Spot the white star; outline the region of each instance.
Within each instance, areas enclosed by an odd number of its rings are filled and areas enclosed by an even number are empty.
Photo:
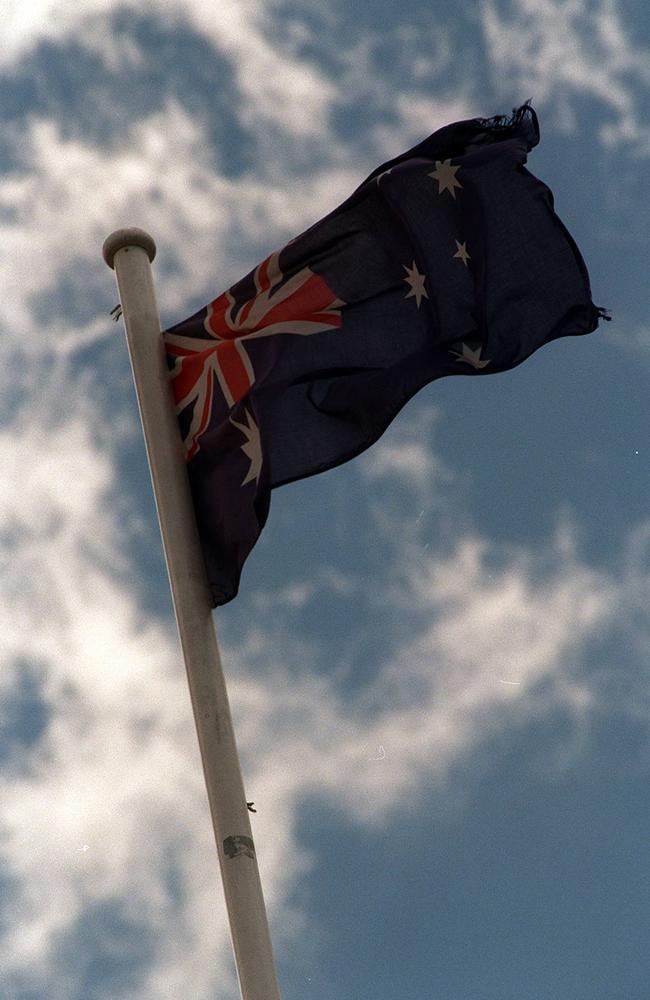
[[[461,245],[456,239],[455,241],[458,253],[454,254],[454,258],[460,258],[463,262],[466,268],[467,266],[467,261],[472,259],[466,249],[466,244],[464,241]]]
[[[450,193],[455,200],[455,188],[462,189],[463,186],[459,183],[455,176],[459,168],[459,165],[451,166],[451,161],[448,159],[444,161],[436,161],[436,170],[428,175],[438,181],[440,194],[447,189]]]
[[[248,410],[245,410],[247,425],[241,424],[230,417],[230,422],[242,432],[246,438],[246,443],[241,446],[241,449],[251,462],[247,475],[240,485],[242,486],[253,480],[257,483],[261,472],[262,462],[263,457],[262,454],[259,430]]]
[[[424,283],[426,279],[424,275],[418,272],[415,261],[413,261],[412,269],[405,265],[403,266],[407,273],[407,277],[402,279],[411,286],[411,289],[404,298],[415,296],[418,310],[422,297],[429,297],[424,287]]]
[[[466,343],[462,343],[462,354],[455,351],[449,351],[453,354],[461,361],[463,361],[469,364],[476,369],[482,369],[492,362],[489,360],[482,360],[480,356],[482,348],[480,347],[473,351]]]

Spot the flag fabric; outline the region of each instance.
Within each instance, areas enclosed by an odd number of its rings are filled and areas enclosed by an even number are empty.
[[[226,603],[237,594],[242,567],[268,517],[271,489],[346,462],[376,441],[408,399],[429,382],[446,375],[484,375],[513,368],[544,344],[559,337],[591,333],[607,313],[592,303],[588,273],[578,247],[555,212],[551,191],[525,168],[528,152],[540,141],[537,117],[529,102],[507,116],[448,124],[402,155],[378,167],[341,206],[257,266],[253,271],[201,310],[163,333],[202,547],[215,606]]]

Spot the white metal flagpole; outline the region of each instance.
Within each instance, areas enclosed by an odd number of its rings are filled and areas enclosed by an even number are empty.
[[[186,667],[220,865],[242,1000],[280,1000],[267,918],[223,672],[212,619],[212,605],[195,520],[184,457],[172,399],[150,264],[157,252],[152,238],[141,229],[119,229],[107,238],[103,247],[104,260],[116,273],[126,333],[180,639]]]

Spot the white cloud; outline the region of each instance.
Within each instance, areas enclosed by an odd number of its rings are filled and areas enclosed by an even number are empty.
[[[182,965],[184,942],[190,935],[195,956],[208,971],[216,954],[227,954],[225,917],[213,908],[209,882],[198,875],[212,861],[211,837],[183,673],[171,629],[143,619],[121,578],[119,511],[107,504],[107,491],[114,485],[106,454],[98,451],[92,438],[92,415],[88,412],[69,422],[46,430],[42,423],[24,427],[20,438],[5,432],[2,443],[7,477],[3,480],[2,521],[12,529],[14,540],[2,573],[3,639],[3,687],[7,697],[29,663],[34,664],[50,719],[37,745],[20,752],[16,768],[3,773],[0,815],[4,871],[18,880],[16,894],[7,894],[5,914],[13,931],[4,947],[4,972],[11,991],[12,973],[33,976],[30,985],[57,999],[70,996],[77,969],[72,961],[67,982],[59,976],[57,953],[60,943],[97,901],[123,897],[133,917],[151,927],[160,950],[160,968],[169,962],[169,981],[173,986],[172,964]],[[193,906],[180,913],[165,889],[166,856],[171,851],[193,889]],[[207,983],[197,983],[197,996],[208,995]]]
[[[390,657],[354,703],[348,705],[327,677],[315,678],[273,668],[273,687],[285,693],[281,699],[268,698],[250,682],[242,731],[251,730],[250,745],[272,748],[273,770],[297,797],[300,791],[329,796],[353,823],[383,823],[394,809],[405,808],[422,781],[443,786],[451,766],[470,755],[491,735],[559,710],[569,712],[580,734],[597,703],[588,681],[578,668],[584,645],[610,626],[621,595],[616,583],[579,562],[563,534],[555,540],[552,558],[516,550],[500,569],[491,568],[488,548],[479,538],[463,538],[448,559],[426,558],[408,548],[400,568],[390,565],[385,575],[398,581],[393,589],[385,578],[375,584],[384,595],[384,606],[419,622],[396,656]],[[385,757],[377,761],[379,746],[384,747]]]
[[[468,76],[459,81],[452,72],[455,54],[454,45],[448,26],[436,19],[428,28],[402,23],[396,29],[387,24],[379,30],[363,30],[356,39],[346,39],[344,45],[337,39],[332,40],[340,67],[338,103],[342,106],[351,103],[361,102],[372,110],[372,116],[386,115],[387,120],[368,127],[364,139],[371,141],[377,163],[397,155],[435,130],[453,121],[465,119],[482,112],[473,107],[473,83]],[[390,66],[385,65],[388,50],[391,54]],[[427,80],[430,88],[424,92]]]
[[[429,450],[421,443],[412,443],[403,446],[399,445],[379,444],[373,456],[372,461],[368,463],[368,473],[371,478],[389,474],[393,475],[400,474],[408,478],[423,484],[429,482],[433,473],[434,463]]]
[[[554,104],[559,123],[568,131],[573,131],[576,123],[576,98],[589,96],[601,102],[612,117],[600,129],[601,140],[609,147],[622,143],[636,144],[635,153],[650,154],[650,128],[641,118],[642,106],[638,99],[639,86],[644,91],[650,78],[650,55],[634,42],[631,30],[626,26],[620,6],[613,0],[599,0],[595,4],[582,0],[512,0],[507,6],[495,0],[482,0],[481,15],[495,86],[500,94],[521,93],[534,98],[536,104]]]
[[[373,447],[363,454],[359,466],[362,472],[371,480],[389,478],[408,481],[409,486],[425,496],[431,496],[436,490],[438,483],[450,483],[453,478],[452,471],[444,467],[431,448],[431,432],[440,415],[437,407],[420,405],[413,416],[402,415]]]
[[[42,0],[29,4],[10,3],[3,19],[3,44],[0,63],[9,67],[43,40],[56,41],[73,40],[102,56],[109,67],[121,66],[127,69],[139,63],[140,56],[133,41],[118,46],[108,30],[108,20],[112,14],[131,8],[141,16],[151,16],[172,26],[188,25],[208,41],[233,64],[239,92],[236,105],[243,124],[258,128],[264,123],[275,125],[301,139],[326,129],[329,106],[335,93],[335,85],[312,64],[296,55],[295,46],[278,31],[274,32],[267,5],[259,0],[223,0],[217,5],[205,0],[168,0],[164,3],[144,2],[117,3],[113,0],[88,0],[82,5],[63,0]]]
[[[226,923],[188,697],[176,641],[168,626],[142,616],[129,586],[94,553],[124,552],[123,513],[108,505],[106,493],[114,485],[112,471],[82,419],[50,431],[26,426],[20,447],[8,434],[1,444],[21,485],[2,493],[3,520],[17,524],[16,543],[0,583],[0,600],[6,613],[3,681],[6,695],[18,678],[8,670],[12,657],[38,662],[51,719],[43,737],[25,754],[18,773],[7,773],[0,787],[3,869],[19,880],[4,909],[13,933],[3,944],[6,976],[18,975],[55,1000],[74,996],[81,972],[69,961],[66,980],[60,977],[56,954],[75,927],[91,921],[94,903],[122,899],[131,917],[151,929],[154,950],[144,961],[144,983],[135,994],[156,1000],[183,993],[189,981],[196,999],[212,996],[218,981],[222,996],[235,998]],[[399,565],[389,564],[370,597],[381,598],[391,622],[408,613],[411,638],[379,668],[359,698],[348,700],[332,676],[313,676],[309,651],[299,640],[250,632],[240,650],[226,650],[225,663],[248,791],[258,810],[252,819],[278,951],[291,947],[291,933],[317,933],[288,901],[296,879],[309,876],[310,857],[295,839],[299,805],[306,795],[327,795],[353,824],[380,824],[398,810],[409,811],[420,782],[443,788],[450,768],[478,749],[486,738],[555,710],[568,710],[579,734],[597,707],[598,693],[577,668],[586,642],[618,620],[622,606],[641,608],[648,586],[648,569],[641,554],[648,529],[631,542],[620,581],[598,573],[579,561],[566,532],[542,555],[515,549],[495,570],[488,547],[479,537],[461,537],[452,555],[437,559],[407,546]],[[314,588],[289,587],[286,600],[299,607]],[[252,643],[265,660],[264,673],[247,669]],[[178,870],[180,901],[166,887],[170,865]]]
[[[100,336],[114,333],[111,323],[84,323],[80,328],[50,320],[46,329],[33,321],[33,304],[38,296],[45,296],[65,280],[79,295],[86,294],[90,281],[112,288],[113,282],[100,258],[101,244],[110,231],[122,225],[139,225],[155,236],[163,268],[175,261],[176,268],[156,289],[161,307],[177,315],[193,289],[209,287],[213,295],[241,276],[258,260],[244,256],[253,247],[275,248],[271,240],[283,241],[313,222],[319,205],[326,211],[349,194],[358,180],[349,170],[326,167],[308,185],[292,184],[286,177],[276,184],[243,175],[235,180],[220,176],[202,127],[173,101],[163,111],[132,126],[122,149],[110,154],[83,140],[64,138],[55,123],[45,120],[31,120],[21,138],[21,155],[25,172],[0,179],[0,205],[7,210],[0,227],[0,239],[3,249],[3,313],[10,318],[6,335],[25,353],[64,352]],[[240,246],[234,246],[233,232],[242,237]],[[223,263],[228,241],[229,263]]]
[[[0,582],[0,602],[3,612],[1,681],[5,711],[10,711],[24,671],[37,680],[48,724],[33,746],[14,748],[16,755],[0,776],[0,841],[3,873],[16,881],[3,900],[3,917],[10,931],[3,941],[3,991],[12,996],[20,983],[55,1000],[67,1000],[80,990],[89,949],[74,942],[84,927],[92,935],[101,906],[116,905],[138,933],[150,938],[151,954],[139,961],[144,983],[121,990],[109,979],[102,995],[164,998],[192,992],[192,997],[236,996],[229,935],[187,686],[178,646],[169,622],[143,617],[125,567],[138,574],[125,555],[132,523],[128,504],[116,503],[115,475],[102,436],[96,434],[98,416],[69,382],[67,389],[72,418],[47,427],[48,400],[33,406],[24,414],[20,437],[6,430],[1,437],[5,473],[0,494],[0,521],[11,534]],[[281,902],[288,889],[285,852],[292,849],[291,881],[305,868],[307,857],[291,840],[291,804],[281,790],[260,824],[268,846],[260,851],[271,910],[280,924],[279,944],[300,928],[300,914]],[[125,955],[129,944],[112,923],[115,945]],[[175,870],[181,899],[168,884]],[[273,817],[282,833],[267,828],[268,817]],[[239,684],[231,684],[231,695],[237,703]]]
[[[394,96],[391,102],[391,108],[398,122],[389,126],[378,126],[373,129],[374,142],[378,150],[383,150],[382,158],[390,158],[425,138],[427,134],[452,122],[468,119],[482,113],[472,98],[469,87],[452,87],[453,92],[443,98],[432,99],[419,93],[402,92]]]
[[[177,995],[236,997],[227,924],[185,678],[170,621],[142,613],[129,541],[137,527],[131,499],[121,496],[112,454],[134,429],[92,400],[93,384],[80,382],[71,365],[76,349],[115,332],[109,321],[38,320],[33,302],[66,281],[80,291],[114,286],[100,256],[102,238],[119,225],[142,225],[157,238],[160,269],[177,268],[157,285],[160,304],[171,315],[186,307],[190,289],[219,291],[255,262],[253,249],[295,233],[344,198],[360,181],[344,147],[308,181],[283,174],[278,154],[257,176],[223,177],[201,123],[172,100],[162,112],[131,125],[121,146],[100,150],[89,141],[67,138],[51,120],[29,119],[19,140],[23,171],[1,179],[4,358],[29,357],[30,396],[1,437],[0,515],[6,542],[0,585],[3,618],[1,683],[5,706],[20,685],[20,670],[32,669],[50,720],[43,734],[0,779],[0,837],[3,871],[17,880],[5,896],[4,975],[56,1000],[67,1000],[78,990],[86,957],[79,948],[62,968],[57,956],[101,902],[115,900],[154,936],[137,994],[155,1000]],[[312,858],[297,840],[298,809],[306,794],[330,795],[352,823],[375,824],[412,805],[412,791],[421,780],[444,783],[451,765],[474,752],[489,735],[560,707],[570,712],[578,730],[597,708],[599,693],[576,668],[587,642],[632,608],[646,607],[648,571],[640,556],[645,528],[632,538],[619,579],[599,573],[582,562],[563,536],[554,541],[545,557],[515,549],[494,569],[486,543],[459,531],[457,546],[443,557],[423,553],[414,524],[401,553],[365,599],[383,604],[388,636],[398,617],[408,615],[410,635],[396,656],[388,656],[357,700],[348,699],[334,676],[310,673],[310,643],[252,630],[224,658],[250,799],[257,801],[253,824],[277,949],[288,952],[293,937],[319,935],[290,900],[295,881],[308,873]],[[267,41],[261,5],[193,3],[136,8],[187,19],[238,65],[242,120],[318,136],[327,147],[327,119],[335,92],[315,69]],[[417,505],[435,484],[438,506],[459,515],[445,492],[459,486],[426,442],[436,411],[420,411],[359,461],[365,475],[381,485],[405,485]],[[101,20],[117,5],[96,1],[79,5],[54,2],[9,6],[1,57],[8,66],[42,39],[74,38],[101,50]],[[471,114],[462,97],[443,106],[403,94],[396,102],[401,126],[374,130],[375,145],[391,156],[396,135],[409,142],[422,135],[422,120],[444,122]],[[334,570],[257,603],[261,613],[273,614],[278,605],[298,611],[328,588],[362,603],[363,590]],[[111,66],[137,65],[140,53],[109,40],[103,54]],[[628,59],[617,33],[617,22],[602,22],[611,52]],[[264,650],[264,673],[248,668],[255,650]],[[180,897],[168,885],[171,870],[177,869]],[[640,712],[641,701],[630,696],[626,710]]]
[[[3,869],[18,881],[5,902],[12,936],[4,941],[5,973],[11,986],[19,977],[58,1000],[74,995],[82,976],[83,948],[60,976],[57,955],[86,922],[91,927],[96,906],[116,899],[130,919],[150,931],[152,951],[143,960],[141,995],[156,1000],[182,993],[189,981],[196,999],[211,997],[218,981],[224,996],[235,996],[228,935],[188,694],[174,636],[168,623],[143,616],[123,568],[137,574],[127,555],[129,512],[113,505],[114,472],[91,410],[68,383],[73,418],[47,428],[47,400],[25,415],[20,438],[6,432],[2,442],[8,474],[0,498],[3,522],[14,526],[13,546],[0,581],[0,601],[5,611],[3,685],[7,696],[17,682],[17,661],[35,663],[49,715],[47,729],[0,785]],[[334,675],[314,676],[304,640],[249,632],[240,650],[226,650],[225,663],[248,792],[258,808],[253,823],[276,945],[282,954],[305,929],[306,915],[289,902],[296,879],[308,876],[312,858],[296,840],[297,810],[306,795],[329,796],[350,822],[362,825],[384,823],[397,809],[409,810],[420,781],[442,789],[451,766],[475,752],[489,736],[556,710],[568,711],[579,734],[597,707],[598,693],[578,668],[585,644],[618,619],[621,607],[647,591],[647,571],[637,538],[618,581],[581,563],[566,529],[543,554],[513,549],[495,569],[488,546],[477,536],[463,536],[445,558],[425,555],[409,542],[368,597],[391,609],[391,622],[408,613],[411,635],[395,656],[388,656],[360,696],[348,700]],[[296,585],[285,598],[297,608],[314,594]],[[263,674],[245,665],[264,650]],[[169,888],[169,870],[177,870],[180,898]],[[418,473],[406,479],[417,495],[421,485]],[[422,421],[406,424],[421,439]]]
[[[619,350],[629,353],[640,361],[646,360],[650,354],[650,326],[635,322],[631,317],[623,315],[617,323],[609,324],[602,330],[602,336]]]

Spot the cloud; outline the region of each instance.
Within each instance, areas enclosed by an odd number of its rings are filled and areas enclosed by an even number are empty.
[[[2,685],[8,692],[28,669],[36,681],[46,721],[41,736],[28,747],[17,747],[14,759],[3,772],[1,810],[3,871],[11,876],[13,892],[6,892],[4,916],[11,933],[4,946],[7,991],[22,982],[53,997],[70,998],[83,980],[85,955],[67,952],[67,965],[59,960],[77,934],[90,933],[95,918],[102,919],[98,903],[117,900],[133,926],[146,926],[159,936],[168,936],[169,958],[188,932],[201,950],[195,928],[185,928],[163,880],[172,848],[181,858],[188,842],[209,854],[209,837],[186,694],[171,629],[143,618],[121,577],[119,514],[106,500],[114,484],[107,454],[98,449],[90,434],[91,419],[75,419],[46,430],[41,422],[25,426],[20,437],[4,432],[5,471],[1,519],[13,537],[5,551],[1,590],[4,611]],[[195,885],[196,907],[187,916],[209,922],[218,936],[207,890]],[[152,790],[152,778],[162,767],[167,777]],[[169,804],[181,800],[184,806],[176,818]]]
[[[341,201],[361,180],[352,144],[332,144],[331,118],[355,66],[340,86],[299,52],[299,32],[277,47],[269,35],[269,8],[259,5],[197,3],[138,6],[137,11],[192,26],[237,65],[237,109],[262,152],[254,172],[228,178],[203,121],[178,100],[166,97],[160,110],[128,123],[107,149],[43,116],[26,117],[19,133],[7,134],[20,167],[0,179],[3,268],[3,352],[7,425],[1,435],[0,523],[4,532],[0,597],[4,613],[0,683],[5,723],[21,701],[39,724],[23,734],[10,725],[0,786],[0,851],[3,874],[3,990],[61,1000],[145,996],[236,997],[230,942],[188,693],[169,610],[145,611],[142,576],[133,548],[158,546],[153,524],[143,524],[137,498],[119,478],[120,457],[139,433],[126,402],[108,310],[115,300],[113,280],[99,256],[103,237],[120,225],[142,225],[158,241],[158,300],[169,319],[238,278],[266,252]],[[414,513],[432,508],[455,527],[445,553],[427,550],[423,523],[415,515],[393,549],[394,520],[377,518],[389,555],[370,587],[326,568],[254,601],[259,624],[223,652],[249,797],[257,802],[253,824],[276,947],[282,956],[319,931],[292,900],[296,882],[308,875],[314,857],[298,839],[299,807],[307,796],[325,797],[352,824],[371,827],[413,808],[412,791],[422,783],[442,788],[455,764],[470,759],[494,735],[554,711],[566,711],[581,734],[611,684],[611,669],[592,674],[582,669],[586,648],[622,623],[635,624],[647,603],[646,526],[632,533],[618,573],[597,571],[580,558],[567,531],[538,551],[523,548],[497,553],[465,521],[461,479],[443,466],[430,439],[438,411],[419,408],[359,462],[360,475],[377,490],[405,497]],[[113,71],[138,70],[144,57],[135,39],[102,34],[117,6],[98,1],[75,6],[61,1],[11,6],[1,57],[8,70],[41,41],[74,39],[102,56]],[[360,617],[381,610],[379,637],[386,647],[353,697],[336,672],[315,670],[327,653],[305,630],[277,629],[277,609],[297,617],[325,593],[356,603]],[[384,79],[374,74],[366,84],[394,113],[393,120],[373,125],[368,145],[389,155],[434,125],[471,114],[462,95],[433,103],[405,90],[392,102]],[[616,39],[615,15],[601,28],[615,81],[631,54]],[[306,176],[288,136],[318,144],[321,164]],[[646,705],[630,685],[620,692],[621,708],[647,720]],[[609,100],[623,123],[631,113],[621,81]],[[647,634],[637,628],[634,655],[647,660]],[[553,56],[551,33],[542,17],[536,36]],[[586,87],[586,67],[579,61],[573,88]],[[523,72],[508,51],[494,48],[497,56]],[[533,16],[520,7],[519,31]],[[579,24],[566,9],[566,31]],[[394,632],[405,635],[395,653]]]
[[[580,563],[567,533],[559,533],[549,553],[516,550],[496,569],[489,546],[478,537],[463,537],[448,558],[425,556],[408,548],[399,567],[392,563],[372,594],[382,594],[384,614],[408,616],[410,637],[395,654],[391,652],[352,702],[324,675],[317,677],[275,666],[274,644],[267,648],[264,663],[273,676],[273,687],[285,693],[280,699],[264,693],[250,682],[242,723],[246,746],[272,747],[272,769],[296,801],[306,794],[329,799],[350,823],[363,826],[387,822],[397,809],[405,809],[422,783],[442,789],[453,767],[470,757],[493,736],[559,712],[569,715],[574,733],[581,738],[598,701],[580,664],[586,647],[610,628],[622,594],[613,579]],[[567,745],[553,748],[556,764],[576,755],[573,735]],[[293,656],[305,664],[310,658],[296,649]],[[290,646],[281,659],[293,659]],[[376,759],[381,745],[386,755]]]
[[[138,225],[154,234],[165,279],[157,283],[160,307],[174,314],[197,287],[214,293],[244,274],[256,260],[245,254],[270,252],[269,240],[285,239],[314,221],[314,206],[345,197],[354,186],[352,173],[344,169],[326,169],[313,177],[310,187],[290,184],[286,179],[278,185],[244,175],[236,179],[223,178],[211,157],[210,146],[201,126],[173,100],[162,112],[132,125],[122,148],[112,154],[80,139],[66,139],[54,122],[41,119],[29,121],[21,140],[22,174],[5,176],[0,182],[0,205],[6,210],[0,229],[5,256],[3,313],[11,318],[6,334],[26,353],[62,352],[114,333],[107,314],[105,323],[97,322],[97,299],[88,296],[88,285],[108,289],[114,284],[100,258],[101,244],[110,231],[122,225]],[[34,312],[46,318],[46,327],[34,323]],[[227,243],[230,253],[227,267],[223,260]],[[70,324],[70,312],[77,317],[77,326]],[[65,301],[61,299],[61,286],[66,289]]]
[[[636,322],[629,316],[621,316],[621,321],[616,324],[610,324],[603,332],[603,336],[618,349],[631,355],[639,361],[647,360],[650,356],[650,327],[643,323]]]
[[[435,493],[439,483],[453,481],[453,475],[435,455],[431,445],[431,431],[441,415],[437,407],[420,405],[414,415],[403,415],[377,443],[363,455],[359,464],[361,472],[371,481],[384,478],[406,480],[410,488],[419,490],[417,495],[430,496]]]
[[[102,57],[110,69],[119,66],[133,69],[142,61],[137,46],[131,38],[126,46],[116,44],[110,25],[111,16],[130,8],[142,16],[152,17],[173,27],[188,26],[211,43],[215,51],[226,56],[235,69],[238,92],[236,103],[242,123],[248,126],[275,125],[301,139],[320,132],[326,125],[328,109],[335,87],[312,62],[300,58],[292,48],[291,35],[284,37],[278,32],[271,41],[269,37],[273,24],[267,5],[261,2],[243,4],[225,0],[217,7],[202,0],[181,0],[164,3],[116,3],[112,0],[90,0],[82,5],[71,4],[65,0],[41,0],[27,7],[13,3],[5,17],[4,43],[0,63],[9,68],[45,39],[59,44],[72,39]]]
[[[132,500],[118,504],[113,453],[97,430],[100,419],[69,378],[70,416],[47,427],[48,399],[23,414],[20,437],[6,431],[2,442],[8,474],[1,494],[2,522],[12,536],[0,582],[0,600],[5,611],[2,683],[9,697],[29,670],[44,723],[14,755],[0,782],[0,841],[5,877],[4,974],[9,992],[39,991],[57,999],[143,995],[155,1000],[190,989],[197,1000],[213,995],[217,982],[224,996],[235,996],[228,933],[187,689],[171,622],[141,610],[129,548]],[[461,534],[446,555],[423,552],[414,534],[387,558],[383,573],[354,597],[360,611],[381,605],[387,653],[352,699],[334,672],[315,673],[314,641],[297,630],[289,637],[266,628],[275,606],[259,607],[259,626],[223,652],[249,798],[256,802],[254,829],[276,948],[283,955],[303,933],[318,934],[291,898],[297,880],[308,876],[314,858],[297,839],[299,807],[307,796],[328,800],[351,825],[374,826],[411,807],[420,784],[442,789],[454,765],[472,756],[492,736],[557,711],[566,711],[580,734],[598,705],[599,689],[580,668],[586,646],[616,622],[622,602],[639,607],[648,569],[632,542],[620,581],[583,564],[566,529],[542,552],[515,548],[495,561],[489,545],[475,534]],[[393,474],[419,499],[421,474],[392,461],[390,449],[378,464],[382,480]],[[436,421],[429,410],[397,432],[406,453]],[[293,585],[285,597],[296,613],[318,595]],[[400,618],[408,619],[407,637],[394,653],[389,636]],[[143,945],[136,956],[129,949],[135,934]]]
[[[220,988],[224,996],[235,996],[228,934],[187,690],[171,624],[143,612],[125,570],[138,573],[128,560],[128,510],[114,504],[116,481],[109,451],[94,432],[97,419],[79,395],[68,420],[46,430],[47,401],[24,416],[20,438],[6,432],[2,442],[8,473],[0,497],[3,521],[14,539],[0,581],[0,598],[6,611],[2,677],[6,695],[16,688],[28,663],[47,722],[29,745],[18,749],[0,787],[3,870],[11,883],[5,894],[5,975],[9,994],[24,988],[54,997],[166,997],[190,988],[198,1000]],[[313,858],[297,838],[298,808],[306,796],[325,798],[340,810],[346,823],[374,826],[409,808],[421,783],[443,789],[452,768],[494,735],[556,711],[566,711],[580,736],[598,707],[599,689],[579,667],[587,645],[619,619],[622,605],[640,608],[647,593],[647,567],[641,555],[648,528],[631,541],[619,581],[580,562],[568,529],[541,553],[515,548],[495,564],[489,545],[477,535],[462,535],[449,555],[426,554],[407,541],[370,588],[365,601],[383,603],[387,639],[396,617],[409,616],[409,639],[383,660],[355,697],[350,700],[334,675],[314,673],[308,639],[266,634],[262,607],[257,634],[249,630],[240,648],[227,648],[224,656],[249,797],[256,801],[254,827],[276,946],[281,955],[304,932],[317,933],[290,898],[297,879],[308,877]],[[398,430],[405,450],[436,422],[432,410]],[[402,463],[391,462],[389,449],[380,476],[404,477]],[[306,592],[288,587],[287,601],[300,611]],[[406,482],[418,497],[421,477],[407,466]],[[129,950],[135,934],[141,942],[136,957]]]
[[[494,0],[483,0],[480,13],[495,86],[500,93],[520,92],[534,98],[537,104],[549,103],[555,106],[559,124],[568,131],[575,130],[580,97],[591,97],[603,105],[610,117],[600,128],[600,140],[609,148],[625,143],[635,147],[635,154],[650,154],[650,128],[642,119],[639,90],[644,91],[650,79],[650,57],[646,50],[636,44],[615,0],[599,0],[595,4],[582,0],[515,0],[505,3]]]

